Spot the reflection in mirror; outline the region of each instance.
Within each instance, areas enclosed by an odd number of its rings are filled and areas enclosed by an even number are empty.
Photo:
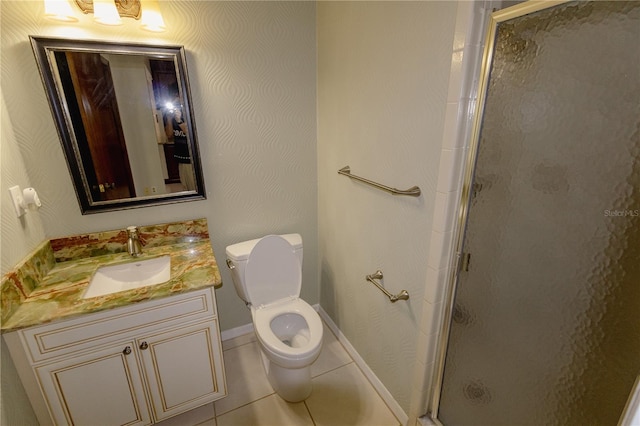
[[[31,37],[32,44],[57,126],[83,214],[157,204],[204,199],[205,195],[194,122],[192,114],[184,49],[179,46],[155,46]]]

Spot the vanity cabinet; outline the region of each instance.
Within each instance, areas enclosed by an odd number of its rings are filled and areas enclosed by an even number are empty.
[[[11,332],[4,335],[16,367],[41,424],[108,425],[142,425],[151,424],[214,401],[226,395],[225,377],[213,289],[210,288],[79,317],[72,319]]]
[[[49,408],[56,424],[90,425],[94,424],[109,425],[146,425],[151,423],[151,415],[146,402],[142,376],[133,353],[126,353],[119,344],[79,356],[65,358],[34,368],[46,399],[49,403]],[[130,352],[134,341],[124,342]]]

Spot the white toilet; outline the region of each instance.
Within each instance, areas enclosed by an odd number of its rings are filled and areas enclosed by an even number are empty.
[[[246,303],[250,310],[265,369],[270,382],[275,391],[284,399],[291,402],[298,402],[307,398],[312,391],[310,367],[320,353],[323,334],[323,325],[317,312],[303,300],[299,298],[301,287],[301,269],[303,253],[301,236],[297,234],[289,234],[280,236],[273,235],[232,245],[226,248],[227,261],[238,296]]]

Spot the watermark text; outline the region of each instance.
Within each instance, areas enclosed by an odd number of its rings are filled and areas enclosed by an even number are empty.
[[[604,216],[607,217],[639,217],[640,215],[640,209],[630,210],[604,210]]]

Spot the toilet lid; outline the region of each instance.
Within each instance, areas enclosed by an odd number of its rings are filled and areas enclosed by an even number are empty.
[[[245,273],[246,293],[250,303],[255,306],[265,305],[286,298],[299,296],[301,287],[301,266],[293,248],[284,238],[276,235],[268,235],[257,242],[248,257]]]

